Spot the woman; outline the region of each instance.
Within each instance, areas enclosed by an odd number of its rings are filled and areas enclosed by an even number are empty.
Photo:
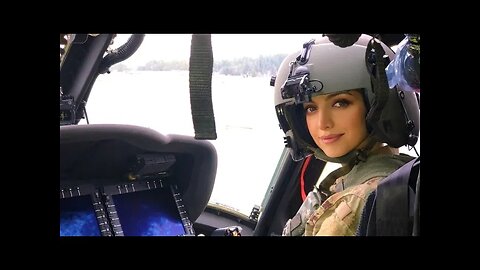
[[[292,159],[299,160],[313,154],[316,158],[331,162],[341,163],[343,166],[329,175],[322,183],[319,191],[310,192],[296,216],[287,222],[283,235],[355,235],[364,209],[367,196],[373,191],[381,180],[414,158],[398,153],[398,147],[405,145],[414,146],[418,139],[419,127],[419,111],[418,102],[414,93],[397,89],[389,89],[385,69],[394,54],[386,45],[368,35],[361,35],[353,45],[340,47],[334,44],[326,37],[305,43],[301,52],[287,56],[280,67],[274,82],[276,111],[281,126],[286,135],[287,146],[291,148]]]

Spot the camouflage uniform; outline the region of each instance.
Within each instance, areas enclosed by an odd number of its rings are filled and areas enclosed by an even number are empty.
[[[362,212],[369,194],[375,190],[380,181],[413,158],[405,155],[381,154],[376,154],[368,157],[366,161],[355,165],[349,173],[337,179],[331,189],[336,192],[320,204],[320,198],[318,191],[315,190],[309,193],[306,199],[295,216],[287,222],[282,234],[285,235],[298,236],[302,235],[309,236],[354,236],[358,227]]]

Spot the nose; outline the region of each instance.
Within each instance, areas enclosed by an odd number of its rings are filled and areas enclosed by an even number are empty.
[[[316,118],[317,126],[320,130],[325,130],[329,129],[333,127],[333,122],[330,114],[330,110],[324,108],[324,109],[319,108],[318,111],[317,115],[316,113],[317,120]]]

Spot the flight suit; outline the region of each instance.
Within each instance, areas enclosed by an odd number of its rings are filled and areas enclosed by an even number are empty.
[[[306,199],[295,216],[289,220],[284,228],[282,235],[301,236],[354,236],[358,227],[362,212],[369,194],[376,189],[381,180],[414,158],[403,154],[397,155],[383,153],[369,156],[366,160],[355,165],[350,172],[343,176],[336,179],[335,183],[330,189],[336,192],[322,202],[316,190],[309,193]]]

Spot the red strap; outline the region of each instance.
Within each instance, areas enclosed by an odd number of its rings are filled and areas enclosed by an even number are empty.
[[[306,169],[308,166],[310,162],[312,155],[309,155],[305,160],[302,167],[300,178],[300,189],[301,193],[302,201],[305,201],[306,197],[305,189],[305,185],[304,176]]]

